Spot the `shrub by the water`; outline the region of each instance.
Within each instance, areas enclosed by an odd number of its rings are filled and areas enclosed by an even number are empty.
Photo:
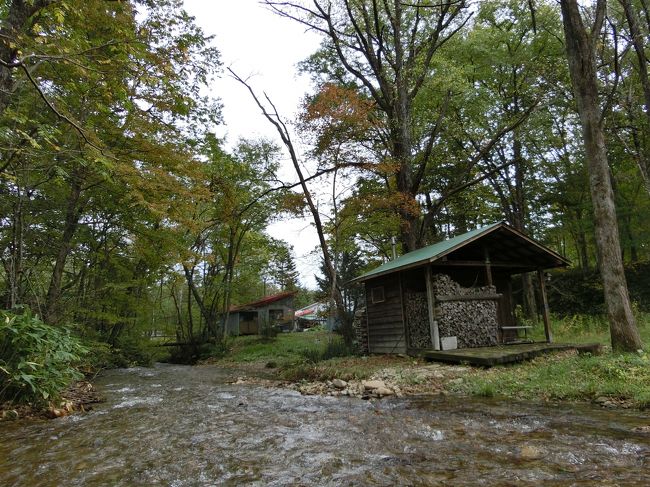
[[[0,311],[0,401],[27,402],[37,404],[45,403],[58,397],[63,390],[73,381],[81,379],[82,375],[75,367],[87,350],[67,327],[52,327],[44,323],[28,309],[24,309],[21,313],[16,313]]]
[[[126,335],[117,340],[112,350],[113,354],[120,358],[123,363],[122,367],[141,366],[149,367],[153,365],[155,361],[161,360],[160,352],[161,348],[153,346],[150,342],[138,336],[130,335]]]
[[[203,360],[209,358],[221,358],[225,356],[228,352],[229,342],[227,337],[223,337],[219,340],[218,340],[202,344],[199,346],[198,357],[199,360]]]
[[[158,347],[147,339],[133,335],[126,335],[117,339],[114,345],[101,340],[99,336],[84,337],[83,344],[89,351],[82,364],[82,370],[86,373],[91,374],[103,369],[125,368],[135,366],[152,366],[154,362],[163,361],[168,357],[170,350],[166,347]]]

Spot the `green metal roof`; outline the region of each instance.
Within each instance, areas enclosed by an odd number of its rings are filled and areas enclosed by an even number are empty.
[[[391,261],[387,262],[371,271],[360,276],[349,282],[355,282],[364,281],[370,278],[391,272],[392,271],[412,267],[436,260],[454,249],[479,236],[489,232],[495,228],[504,225],[504,222],[498,222],[493,224],[479,228],[461,235],[440,242],[405,254]]]

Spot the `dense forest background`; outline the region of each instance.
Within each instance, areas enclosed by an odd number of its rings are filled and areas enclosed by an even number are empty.
[[[0,276],[0,301],[4,310],[30,309],[50,325],[71,327],[81,336],[119,348],[161,334],[189,344],[221,339],[225,314],[230,307],[275,291],[299,290],[299,303],[335,297],[332,289],[391,256],[391,237],[397,237],[400,253],[503,219],[571,260],[575,267],[552,281],[560,313],[603,312],[594,231],[595,223],[580,122],[569,71],[560,5],[553,1],[524,2],[512,0],[395,3],[375,15],[359,1],[332,2],[329,9],[266,2],[266,7],[323,31],[323,45],[299,66],[314,82],[294,121],[270,109],[267,113],[286,137],[279,141],[243,139],[230,151],[215,134],[223,101],[209,90],[213,77],[224,76],[218,49],[185,12],[181,0],[6,0],[0,3]],[[645,0],[610,1],[599,23],[597,3],[580,9],[588,26],[592,24],[602,126],[604,130],[623,262],[636,270],[650,259],[650,156],[648,58],[650,11]],[[269,237],[266,226],[286,216],[315,216],[323,239],[323,270],[318,291],[301,289],[290,243]],[[279,180],[279,164],[295,140],[305,149],[292,155],[303,172],[293,180]],[[522,312],[533,320],[539,307],[531,281],[524,276],[519,286]],[[346,311],[358,304],[359,292],[343,290]],[[327,201],[313,212],[312,193]],[[645,294],[633,290],[633,298],[646,307]],[[393,44],[383,44],[382,32],[391,32]],[[647,289],[640,272],[637,288]]]

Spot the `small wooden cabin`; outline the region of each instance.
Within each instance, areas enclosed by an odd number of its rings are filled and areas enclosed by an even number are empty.
[[[493,346],[518,341],[519,333],[529,327],[519,325],[515,320],[513,302],[512,275],[536,271],[542,300],[546,339],[551,343],[551,334],[545,284],[545,270],[565,266],[570,263],[563,257],[503,222],[499,222],[403,255],[353,280],[364,283],[366,296],[366,329],[360,335],[366,337],[367,343],[362,344],[369,353],[403,353],[416,354],[420,351]]]
[[[290,291],[268,296],[256,301],[233,307],[230,311],[227,322],[227,332],[232,335],[244,335],[259,334],[262,327],[265,323],[274,326],[282,325],[288,322],[291,326],[294,316],[293,302],[296,291]]]

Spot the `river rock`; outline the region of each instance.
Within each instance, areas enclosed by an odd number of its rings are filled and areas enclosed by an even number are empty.
[[[368,381],[363,381],[362,384],[365,390],[369,390],[371,391],[380,388],[386,388],[386,386],[384,382],[380,380],[370,380]]]
[[[51,410],[50,408],[50,415],[54,418],[56,418],[61,417],[66,415],[66,411],[63,409],[56,408],[52,408]]]
[[[633,432],[640,433],[650,434],[650,425],[646,425],[644,426],[639,426],[632,429]]]
[[[332,380],[332,385],[337,388],[339,389],[343,389],[347,386],[347,382],[343,380],[337,378]]]
[[[4,410],[6,411],[2,411],[1,419],[4,420],[15,420],[19,419],[20,415],[19,415],[18,411],[14,410]]]
[[[615,408],[617,405],[613,399],[605,396],[601,396],[597,398],[596,398],[594,402],[598,404],[602,407],[611,408]]]
[[[521,448],[520,455],[521,459],[532,460],[539,459],[542,455],[541,451],[537,448],[530,445],[526,445]]]
[[[380,397],[393,395],[394,391],[386,387],[379,387],[375,389],[374,388],[373,393]]]

